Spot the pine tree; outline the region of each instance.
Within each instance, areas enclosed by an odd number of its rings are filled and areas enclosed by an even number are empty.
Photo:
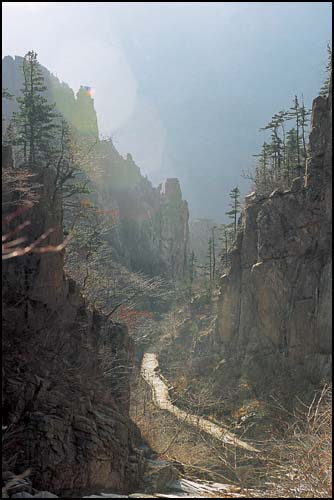
[[[286,168],[285,175],[289,184],[292,179],[294,172],[297,168],[298,164],[298,138],[296,129],[293,127],[287,132],[286,153]]]
[[[259,159],[259,171],[257,183],[258,191],[262,193],[267,194],[268,190],[271,191],[270,187],[271,183],[270,159],[271,150],[270,146],[267,142],[263,142],[261,153],[258,155]]]
[[[256,192],[260,194],[267,195],[277,188],[282,189],[286,189],[290,187],[290,183],[294,176],[301,176],[306,167],[307,155],[307,145],[306,138],[309,121],[310,111],[305,106],[303,97],[301,105],[296,95],[292,106],[288,111],[282,110],[275,114],[267,125],[259,130],[271,130],[271,138],[270,142],[264,142],[260,154],[254,155],[258,160],[254,170],[243,172],[243,176],[253,182],[253,186]],[[286,121],[296,121],[290,129],[287,128]]]
[[[192,289],[194,280],[196,275],[196,271],[197,259],[196,259],[194,251],[192,251],[192,252],[189,259],[189,294],[191,299],[192,293]]]
[[[232,241],[232,233],[231,229],[228,225],[222,224],[219,228],[221,235],[218,239],[221,243],[221,247],[220,256],[222,267],[222,272],[228,265],[228,254]]]
[[[287,112],[281,111],[274,115],[269,123],[264,127],[260,129],[260,131],[271,130],[271,143],[269,144],[268,151],[273,161],[273,172],[272,172],[275,182],[279,182],[282,176],[282,172],[284,164],[284,156],[285,136],[285,132],[284,123],[287,116]],[[281,126],[283,133],[283,141],[279,134],[279,129]]]
[[[34,51],[30,51],[25,55],[23,63],[23,86],[21,90],[22,94],[17,100],[19,104],[19,108],[18,112],[14,113],[14,122],[16,129],[16,138],[15,143],[20,147],[23,154],[23,161],[31,166],[35,165],[37,161],[46,161],[52,151],[52,139],[55,133],[57,126],[55,122],[56,115],[54,112],[54,105],[48,104],[45,94],[46,88],[42,74],[37,59],[37,55]]]
[[[232,221],[231,225],[232,225],[234,233],[234,237],[236,235],[237,227],[237,218],[239,211],[240,213],[239,207],[240,209],[240,191],[238,186],[237,186],[231,190],[230,195],[231,200],[230,204],[231,210],[225,213],[227,214]]]
[[[297,95],[295,95],[293,105],[290,109],[288,116],[289,119],[295,119],[296,140],[297,154],[297,162],[296,167],[297,171],[297,175],[301,175],[301,171],[302,167],[301,162],[301,142],[302,138],[301,134],[302,118],[302,114]]]
[[[271,157],[272,150],[271,145],[264,141],[260,153],[252,156],[258,159],[255,167],[255,171],[251,170],[243,171],[242,176],[243,177],[253,182],[252,186],[253,190],[260,194],[269,194],[272,190],[272,180]]]
[[[276,116],[277,123],[279,127],[280,127],[282,132],[281,149],[282,162],[283,162],[281,173],[284,175],[283,171],[284,172],[286,160],[285,154],[286,150],[286,134],[285,123],[287,119],[288,115],[288,111],[282,110],[274,116]]]
[[[326,77],[320,90],[320,95],[323,97],[328,97],[330,86],[330,80],[332,69],[332,51],[331,46],[327,43],[327,47],[328,61],[326,67]]]
[[[302,96],[302,104],[300,107],[301,124],[302,132],[302,141],[303,153],[302,153],[304,161],[304,170],[306,169],[307,155],[306,139],[305,137],[307,125],[309,124],[309,118],[311,114],[311,110],[307,110],[305,107],[303,95]]]

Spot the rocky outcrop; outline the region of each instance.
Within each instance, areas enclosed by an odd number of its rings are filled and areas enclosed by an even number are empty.
[[[104,210],[113,212],[117,214],[116,219],[117,226],[110,236],[109,240],[113,250],[114,258],[133,271],[138,271],[150,276],[157,275],[162,275],[168,279],[182,279],[186,272],[188,248],[188,220],[189,216],[187,202],[182,199],[182,195],[178,179],[167,179],[165,186],[165,192],[161,192],[161,186],[155,188],[147,178],[143,176],[129,153],[125,159],[118,153],[111,141],[101,141],[100,148],[103,153],[98,175],[94,179],[98,196],[97,202]]]
[[[47,90],[47,96],[50,102],[56,104],[56,108],[81,136],[94,141],[89,147],[85,143],[84,150],[90,149],[94,151],[94,167],[90,176],[95,192],[89,198],[103,210],[117,214],[115,221],[117,225],[109,236],[109,242],[113,249],[113,258],[133,271],[144,273],[149,276],[162,275],[168,279],[181,279],[185,276],[188,247],[188,205],[183,199],[178,179],[167,179],[164,193],[161,192],[161,187],[154,188],[150,181],[143,175],[130,154],[124,157],[119,154],[111,140],[98,140],[98,128],[94,102],[83,86],[75,96],[73,90],[65,83],[61,82],[44,67],[40,66]],[[3,84],[15,97],[19,96],[22,85],[22,68],[23,58],[7,56],[2,60]],[[8,124],[14,111],[18,111],[16,100],[3,99],[3,123]]]
[[[35,253],[3,261],[3,422],[5,429],[3,440],[3,465],[17,474],[31,467],[33,484],[40,490],[47,489],[61,495],[89,492],[111,487],[114,491],[127,491],[139,487],[142,473],[142,452],[137,448],[139,433],[129,417],[129,381],[132,358],[132,344],[124,325],[114,324],[99,312],[89,309],[75,283],[63,275],[63,252],[50,253]],[[50,170],[37,171],[37,179],[42,187],[41,199],[29,213],[30,224],[22,233],[32,242],[49,228],[56,229],[48,238],[47,243],[54,245],[63,241],[61,200],[54,195],[54,176]],[[11,223],[12,228],[18,225],[22,218],[15,218]],[[10,163],[10,156],[5,154],[6,161]]]
[[[160,240],[161,238],[160,253],[160,258],[166,274],[174,280],[174,281],[184,277],[186,272],[187,266],[189,232],[188,225],[189,215],[187,202],[183,200],[179,182],[177,178],[171,178],[166,180],[165,189],[165,193],[163,193],[160,204],[161,219]]]
[[[81,136],[98,138],[98,131],[97,116],[94,107],[94,101],[83,85],[75,95],[72,89],[66,83],[62,82],[46,68],[40,64],[40,69],[47,89],[46,95],[50,103],[55,103],[57,111],[61,113],[66,120],[76,129]],[[16,97],[20,96],[23,83],[23,75],[22,71],[23,57],[19,56],[12,57],[10,56],[5,56],[2,61],[3,87]],[[18,110],[17,101],[5,99],[3,102],[3,118],[7,124],[9,123],[13,113]]]
[[[21,474],[16,476],[9,471],[4,471],[2,474],[2,481],[4,485],[2,488],[2,498],[58,498],[58,496],[50,492],[46,491],[39,491],[33,488],[32,482],[29,478],[31,471],[29,468],[28,470]]]
[[[219,338],[223,351],[233,359],[235,375],[248,377],[257,383],[264,379],[266,374],[279,374],[290,368],[307,374],[315,381],[330,374],[331,352],[331,278],[332,274],[331,243],[332,226],[331,213],[332,182],[331,93],[329,98],[317,97],[313,103],[310,143],[310,154],[305,178],[295,178],[290,189],[283,192],[276,189],[269,197],[263,198],[253,193],[247,196],[236,243],[230,254],[231,266],[230,272],[221,278],[219,317]]]

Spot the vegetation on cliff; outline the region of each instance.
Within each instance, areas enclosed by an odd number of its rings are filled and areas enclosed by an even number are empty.
[[[310,112],[296,94],[290,109],[278,111],[261,131],[270,134],[258,155],[255,170],[244,174],[252,183],[253,191],[242,204],[238,185],[230,191],[229,223],[198,221],[198,231],[205,235],[198,252],[189,244],[188,209],[177,178],[168,178],[164,186],[155,187],[141,173],[131,155],[121,156],[111,139],[100,139],[91,88],[82,85],[76,97],[70,88],[41,67],[33,50],[23,58],[5,58],[4,66],[11,69],[3,91],[4,107],[3,134],[3,235],[4,376],[4,454],[7,473],[14,469],[19,482],[32,465],[37,485],[50,487],[59,494],[89,493],[98,487],[124,492],[142,485],[144,454],[156,450],[158,456],[173,463],[182,475],[237,485],[230,493],[274,497],[330,496],[330,445],[331,289],[331,76],[327,78]],[[4,494],[13,486],[7,481]],[[331,50],[327,69],[331,72]]]

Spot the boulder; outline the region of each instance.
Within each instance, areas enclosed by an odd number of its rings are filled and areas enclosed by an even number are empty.
[[[11,498],[32,498],[35,496],[27,492],[20,492],[18,493],[13,494],[15,495],[11,495]]]
[[[35,498],[58,498],[58,496],[50,492],[46,491],[41,491],[34,495]]]
[[[173,482],[178,478],[178,472],[176,468],[171,464],[169,462],[157,459],[158,460],[146,460],[146,467],[144,475],[144,484],[147,490],[152,491],[157,491],[159,492],[168,489],[169,485]]]

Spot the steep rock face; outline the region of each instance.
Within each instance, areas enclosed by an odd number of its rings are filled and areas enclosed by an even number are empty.
[[[161,259],[166,270],[165,273],[174,280],[184,277],[186,271],[189,234],[188,223],[189,215],[187,202],[183,200],[179,182],[177,178],[171,178],[166,180],[165,187],[165,191],[162,195],[160,208],[161,214]]]
[[[111,141],[101,141],[101,150],[104,156],[99,171],[99,176],[94,179],[98,196],[98,203],[103,209],[117,213],[116,221],[118,226],[110,236],[110,242],[114,249],[115,258],[134,271],[139,271],[149,275],[162,275],[170,279],[180,279],[185,275],[188,247],[188,220],[189,216],[187,202],[182,199],[182,195],[178,179],[167,179],[165,186],[165,192],[161,192],[161,186],[155,189],[147,178],[143,177],[138,167],[128,153],[126,160],[117,151]]]
[[[307,374],[314,380],[329,375],[331,358],[331,281],[332,271],[331,248],[331,204],[332,158],[331,125],[332,101],[331,94],[328,99],[319,97],[314,100],[313,105],[310,141],[310,155],[305,178],[298,178],[293,181],[291,189],[281,192],[277,190],[266,198],[260,198],[254,192],[247,197],[237,241],[231,253],[231,268],[229,273],[221,278],[219,317],[219,339],[225,351],[238,358],[234,371],[237,376],[247,375],[255,381],[261,381],[266,373],[278,374],[288,367]]]
[[[56,103],[56,108],[73,127],[83,136],[98,137],[98,131],[97,116],[94,107],[94,101],[84,87],[80,88],[76,96],[73,91],[66,83],[62,82],[46,68],[40,64],[41,71],[47,90],[46,92],[49,103]],[[23,83],[23,75],[22,71],[23,57],[17,56],[13,58],[10,56],[5,56],[2,61],[3,88],[5,88],[16,97],[20,96]],[[16,101],[4,99],[3,104],[3,118],[8,124],[12,116],[13,112],[17,111],[18,107]]]
[[[93,201],[99,205],[102,210],[112,211],[117,214],[116,220],[118,227],[113,230],[110,237],[114,258],[132,270],[152,276],[160,274],[169,279],[181,278],[185,275],[188,246],[188,211],[187,204],[183,199],[178,179],[167,179],[165,193],[161,193],[161,187],[154,188],[149,180],[141,174],[140,170],[129,153],[125,159],[118,153],[111,140],[97,140],[94,150],[95,157],[94,161],[95,171],[90,174],[96,191],[92,196]],[[73,127],[83,136],[91,138],[98,138],[97,119],[93,100],[82,87],[75,98],[74,93],[66,83],[61,82],[44,67],[40,66],[45,82],[49,101],[56,104],[56,108]],[[2,60],[3,86],[16,96],[19,96],[22,85],[22,68],[23,58],[6,56]],[[17,103],[11,100],[3,99],[3,114],[5,123],[9,123],[13,112],[17,110]]]
[[[139,441],[139,433],[129,417],[129,374],[132,361],[132,345],[125,326],[112,323],[96,311],[89,310],[74,282],[66,279],[63,272],[63,252],[44,254],[32,254],[4,261],[3,272],[3,425],[8,426],[3,441],[3,461],[18,471],[31,467],[33,472],[33,481],[37,488],[50,490],[63,495],[108,488],[121,491],[139,487],[142,473],[142,456],[136,445]],[[30,242],[52,227],[56,229],[49,237],[48,243],[57,244],[63,240],[61,202],[56,196],[53,203],[54,176],[46,169],[37,175],[43,191],[40,202],[29,212],[30,226],[25,230]],[[4,154],[5,161],[10,163],[10,155]],[[19,223],[19,219],[14,219],[12,228]]]

